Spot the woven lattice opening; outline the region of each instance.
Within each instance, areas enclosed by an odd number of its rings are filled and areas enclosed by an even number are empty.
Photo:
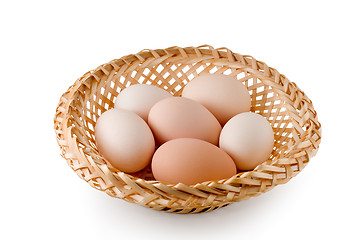
[[[310,159],[317,151],[321,136],[321,128],[311,102],[299,88],[276,70],[250,57],[233,53],[227,49],[214,49],[209,46],[181,48],[176,47],[160,50],[146,50],[134,55],[130,55],[103,65],[92,71],[87,73],[65,92],[60,101],[55,118],[55,127],[59,144],[64,158],[77,174],[92,186],[113,196],[148,207],[169,212],[192,213],[210,211],[236,201],[240,201],[267,191],[279,184],[285,183],[303,169]],[[117,95],[125,88],[135,84],[150,84],[162,88],[176,96],[181,96],[183,87],[197,76],[206,73],[219,73],[235,76],[248,88],[252,101],[251,111],[261,114],[271,123],[275,134],[275,142],[274,149],[268,161],[260,165],[254,171],[240,172],[231,178],[215,182],[208,182],[190,186],[182,184],[168,185],[155,181],[149,168],[131,175],[117,171],[99,156],[94,139],[94,127],[99,116],[107,110],[112,108]]]

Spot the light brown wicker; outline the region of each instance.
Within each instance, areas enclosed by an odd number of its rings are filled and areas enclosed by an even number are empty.
[[[111,61],[85,74],[79,79],[61,96],[54,120],[55,131],[61,154],[74,171],[94,188],[105,191],[108,195],[157,210],[180,213],[196,213],[210,211],[237,201],[245,200],[268,191],[277,185],[286,183],[300,172],[317,152],[321,139],[321,127],[311,101],[297,86],[276,70],[250,56],[234,53],[226,48],[215,49],[207,45],[196,47],[173,47],[165,49],[146,50]],[[184,184],[170,185],[155,181],[149,168],[132,175],[120,172],[107,163],[98,153],[94,140],[94,128],[97,118],[105,111],[113,107],[114,100],[121,90],[133,84],[151,84],[165,89],[176,96],[180,96],[184,86],[195,77],[201,74],[215,72],[235,76],[249,89],[252,100],[252,111],[263,115],[271,124],[275,133],[275,147],[269,160],[258,166],[252,171],[240,172],[231,178],[219,181],[211,181],[189,186]]]

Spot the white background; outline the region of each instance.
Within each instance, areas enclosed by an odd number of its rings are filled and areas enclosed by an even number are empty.
[[[360,27],[361,17],[357,1],[194,1],[41,1],[1,1],[0,12],[0,80],[0,126],[1,156],[0,239],[231,239],[360,239],[360,173],[361,169],[360,144],[361,46]],[[53,119],[60,96],[78,77],[104,63],[144,49],[164,48],[172,46],[196,46],[209,43],[215,47],[227,47],[235,52],[251,55],[277,69],[300,87],[313,102],[323,129],[323,137],[318,154],[300,174],[285,185],[278,186],[273,190],[261,196],[208,213],[195,215],[169,214],[148,209],[113,198],[92,188],[78,177],[61,157],[53,128]]]

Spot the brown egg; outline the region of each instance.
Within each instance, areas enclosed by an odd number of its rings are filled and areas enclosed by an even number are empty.
[[[274,135],[273,130],[269,122],[261,115],[251,112],[239,114],[230,119],[223,128],[221,133],[219,142],[220,148],[229,154],[235,162],[238,169],[243,170],[253,170],[255,167],[268,159],[273,149],[274,143]]]
[[[130,173],[139,171],[146,167],[150,162],[155,146],[154,138],[150,129],[143,119],[133,112],[121,109],[111,109],[102,114],[96,122],[95,131],[95,136],[96,144],[102,156],[107,160],[116,168],[122,171]]]
[[[178,138],[195,138],[204,140],[216,145],[218,144],[218,140],[221,129],[220,125],[216,118],[203,106],[199,103],[189,99],[180,97],[173,97],[164,99],[156,103],[150,110],[148,118],[148,123],[152,130],[156,138],[161,144],[170,140]]]
[[[200,103],[204,106],[215,116],[222,126],[230,119],[237,114],[250,111],[251,103],[251,98],[247,89],[243,84],[234,77],[222,74],[203,74],[189,82],[183,89],[182,96],[196,101]]]
[[[236,174],[236,167],[231,157],[218,147],[203,140],[188,138],[179,138],[167,142],[158,148],[153,157],[152,162],[152,171],[156,180],[172,184],[182,183],[190,185],[212,180],[219,180],[228,178]]]
[[[149,111],[154,104],[159,101],[163,99],[168,97],[172,97],[172,95],[163,89],[156,86],[144,84],[135,84],[137,85],[132,85],[126,88],[122,91],[120,93],[116,99],[114,106],[115,108],[128,110],[134,112],[144,119],[143,120],[147,122]]]

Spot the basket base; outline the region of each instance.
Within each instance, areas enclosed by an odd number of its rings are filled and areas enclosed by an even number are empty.
[[[164,207],[166,208],[159,209],[155,209],[158,210],[170,213],[187,214],[196,214],[208,212],[221,208],[225,207],[231,204],[232,203],[226,203],[226,204],[218,206],[207,206],[195,208],[183,208],[175,209]]]

